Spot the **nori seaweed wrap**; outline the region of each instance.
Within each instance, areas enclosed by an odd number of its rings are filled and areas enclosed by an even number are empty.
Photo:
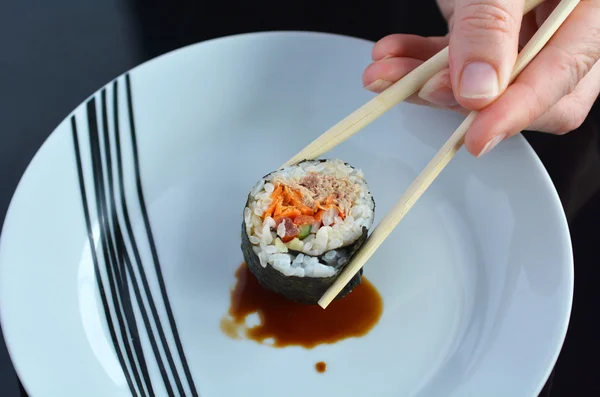
[[[375,203],[362,172],[339,160],[313,160],[303,162],[271,173],[261,179],[248,194],[242,225],[242,249],[245,261],[262,286],[291,300],[305,304],[316,304],[324,293],[365,241],[374,220]],[[335,299],[339,299],[349,294],[361,282],[362,270],[358,272]]]

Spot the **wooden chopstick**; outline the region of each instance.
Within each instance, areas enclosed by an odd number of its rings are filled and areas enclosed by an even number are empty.
[[[306,160],[315,159],[334,148],[358,132],[386,112],[418,91],[428,80],[448,66],[449,49],[446,47],[395,83],[343,119],[309,144],[280,167],[282,168]],[[526,0],[523,13],[526,14],[546,0]]]
[[[379,224],[356,255],[317,303],[324,309],[328,306],[350,280],[362,267],[394,229],[401,220],[463,145],[465,134],[478,112],[472,111],[415,180],[391,210]],[[518,56],[510,81],[511,84],[519,74],[540,51],[546,44],[574,9],[580,0],[562,0],[556,8],[527,44]]]

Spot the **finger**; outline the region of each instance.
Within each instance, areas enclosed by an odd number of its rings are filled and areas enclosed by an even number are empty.
[[[425,101],[438,106],[451,108],[459,105],[454,96],[454,93],[452,89],[450,74],[450,70],[448,68],[439,72],[426,83],[419,92],[418,96]]]
[[[457,100],[463,107],[473,110],[478,110],[494,101],[506,88],[517,56],[519,32],[523,14],[524,0],[457,0],[453,17],[453,29],[450,36],[449,49],[451,78]]]
[[[455,7],[455,0],[436,0],[437,4],[442,14],[446,20],[447,21],[451,24]]]
[[[600,93],[600,62],[596,62],[590,71],[580,82],[572,93],[564,97],[547,112],[530,125],[527,129],[557,134],[563,134],[576,129],[582,124]]]
[[[478,156],[486,153],[505,137],[514,135],[525,129],[545,113],[563,97],[573,92],[579,83],[595,64],[600,56],[600,0],[580,2],[560,28],[544,48],[500,98],[480,112],[467,132],[465,143],[469,152]]]
[[[368,89],[369,85],[378,80],[382,80],[387,82],[391,85],[422,64],[422,60],[410,58],[387,58],[382,60],[373,62],[364,70],[362,78],[363,86]]]
[[[363,86],[368,90],[376,92],[379,92],[388,87],[400,79],[424,62],[421,60],[410,58],[387,58],[382,60],[373,62],[364,70],[362,78]]]
[[[448,45],[448,37],[423,37],[415,35],[401,34],[393,34],[385,37],[378,41],[374,46],[372,50],[372,59],[376,61],[391,57],[412,58],[419,59],[425,61],[434,55]]]
[[[375,93],[380,93],[402,78],[407,74],[423,63],[423,61],[410,58],[388,58],[375,62],[368,66],[363,73],[362,79],[364,88]],[[418,97],[415,93],[404,100],[415,104],[427,105],[427,102]]]

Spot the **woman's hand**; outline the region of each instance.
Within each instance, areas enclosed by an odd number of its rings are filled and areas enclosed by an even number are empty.
[[[453,109],[465,114],[472,110],[481,110],[466,134],[465,143],[469,152],[476,156],[485,154],[501,141],[526,129],[558,134],[564,134],[577,128],[584,121],[600,91],[600,0],[582,0],[545,47],[508,88],[510,76],[520,47],[524,46],[558,3],[558,0],[548,0],[535,10],[523,17],[524,0],[438,0],[438,5],[448,22],[450,34],[444,37],[424,37],[400,34],[390,35],[377,42],[372,51],[373,63],[365,69],[362,82],[368,90],[379,93],[449,44],[449,68],[440,72],[425,84],[419,93],[409,98],[410,102]]]

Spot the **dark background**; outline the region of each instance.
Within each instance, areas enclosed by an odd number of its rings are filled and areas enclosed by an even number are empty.
[[[352,6],[350,2],[334,1],[306,1],[289,3],[260,1],[246,2],[206,2],[119,0],[21,0],[1,2],[0,10],[0,223],[2,223],[13,192],[25,168],[46,137],[69,112],[97,89],[118,75],[147,60],[179,47],[215,37],[254,31],[277,30],[310,30],[336,33],[377,40],[388,34],[401,32],[425,35],[444,35],[446,26],[433,0],[412,0],[364,1]],[[525,132],[526,136],[546,166],[561,197],[569,221],[573,242],[576,269],[574,306],[568,336],[554,372],[542,394],[554,397],[600,396],[600,383],[595,378],[599,372],[600,330],[594,318],[600,305],[600,291],[597,286],[600,274],[600,134],[597,122],[600,118],[600,107],[598,103],[582,127],[568,135],[560,137]],[[22,396],[22,391],[0,335],[0,395],[8,397]]]

